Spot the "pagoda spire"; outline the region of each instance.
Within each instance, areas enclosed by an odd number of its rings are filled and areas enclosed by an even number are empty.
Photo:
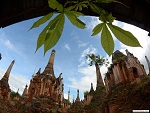
[[[36,74],[36,75],[40,75],[41,71],[41,68],[39,68],[39,69]]]
[[[73,104],[75,102],[74,95],[73,96]]]
[[[128,57],[134,57],[134,55],[128,51],[128,49],[125,50],[125,51]]]
[[[36,68],[35,67],[34,73],[32,75],[32,81],[35,75],[35,72]]]
[[[79,94],[79,88],[77,91],[77,96],[76,101],[80,101]]]
[[[91,87],[90,92],[93,92],[94,91],[93,84],[94,83],[91,83]]]
[[[0,52],[0,61],[2,58],[2,56]]]
[[[26,85],[24,90],[22,96],[27,96],[28,93],[27,88],[29,86]]]
[[[102,86],[104,85],[101,74],[100,69],[98,64],[97,63],[95,64],[96,70],[97,82],[97,87]]]
[[[14,60],[13,60],[7,70],[2,79],[3,80],[7,81],[7,83],[10,75],[10,73],[15,62]]]
[[[148,56],[145,56],[148,66],[149,71],[148,75],[150,75],[150,62],[148,58],[146,57]]]
[[[69,87],[68,96],[68,101],[70,104],[70,89]]]
[[[54,50],[53,49],[49,60],[47,66],[46,65],[44,72],[43,70],[43,74],[46,74],[54,76],[54,71],[53,67],[54,63],[54,59],[56,51]]]

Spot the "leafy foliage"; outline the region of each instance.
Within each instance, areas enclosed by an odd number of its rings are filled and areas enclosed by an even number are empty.
[[[98,54],[97,56],[93,54],[87,54],[86,57],[87,60],[88,58],[89,62],[89,66],[91,66],[97,64],[100,66],[104,65],[102,64],[108,65],[109,64],[108,59],[104,59],[102,56],[101,58]]]
[[[55,10],[57,10],[61,12],[63,12],[63,8],[62,4],[59,3],[55,0],[48,0],[49,7]]]
[[[81,13],[74,11],[65,11],[65,13],[67,17],[73,25],[78,26],[76,27],[84,29],[85,27],[85,23],[84,23],[80,20],[78,19],[78,15],[83,15]]]
[[[114,42],[111,34],[108,29],[106,25],[104,25],[101,36],[101,40],[102,46],[104,49],[108,54],[109,55],[111,55],[112,51],[113,53],[114,47]]]
[[[11,92],[10,95],[11,99],[13,99],[15,97],[20,97],[20,94],[17,92]]]
[[[65,19],[64,16],[64,14],[60,14],[55,18],[57,18],[59,19],[54,22],[56,23],[52,23],[52,24],[48,30],[48,31],[45,38],[44,49],[44,55],[47,51],[47,50],[51,49],[58,41],[62,33]],[[52,43],[49,43],[50,42]]]
[[[69,7],[70,8],[64,8],[64,6],[55,0],[48,0],[49,6],[51,8],[55,10],[57,10],[51,13],[50,13],[47,15],[43,17],[33,24],[33,26],[29,29],[35,28],[39,26],[44,23],[52,17],[54,13],[58,12],[60,13],[57,13],[56,17],[50,21],[40,34],[38,38],[36,52],[43,44],[44,46],[44,54],[50,49],[55,46],[58,41],[60,38],[62,34],[64,26],[65,20],[65,14],[68,19],[69,19],[71,23],[79,28],[85,29],[83,28],[85,28],[85,24],[80,20],[79,21],[78,17],[84,14],[81,13],[76,11],[70,11],[73,9]]]
[[[30,29],[38,27],[43,24],[50,19],[53,15],[53,13],[50,13],[41,18],[33,24],[31,28]]]
[[[87,0],[79,1],[81,0],[77,0],[73,2],[75,3],[74,7],[74,10],[77,11],[79,10],[80,11],[84,8],[86,7],[87,9],[87,5],[88,1]]]
[[[100,111],[101,106],[105,100],[106,92],[105,86],[101,86],[99,87],[94,91],[92,100],[91,100],[90,104],[84,107],[84,108],[86,111],[86,113],[98,113],[96,112]]]
[[[84,97],[86,97],[89,93],[90,92],[86,91],[84,93]]]
[[[95,4],[100,3],[107,3],[116,2],[121,4],[123,4],[116,0],[70,0],[72,1],[67,0],[65,3],[61,4],[55,0],[48,0],[49,7],[54,11],[44,16],[36,22],[34,23],[30,29],[35,28],[41,25],[49,20],[50,21],[40,34],[38,38],[36,52],[43,44],[44,46],[44,54],[50,49],[56,45],[62,34],[64,26],[65,21],[65,17],[67,17],[71,23],[79,28],[83,29],[87,27],[84,26],[86,26],[84,22],[82,22],[79,18],[79,16],[85,16],[80,12],[85,8],[90,9],[95,13],[96,13],[100,16],[99,19],[102,23],[101,23],[94,27],[93,31],[92,36],[94,36],[101,32],[101,42],[102,46],[108,55],[110,55],[113,53],[114,49],[114,42],[112,36],[112,32],[116,38],[124,44],[129,46],[136,47],[141,47],[140,43],[139,42],[133,35],[133,34],[118,27],[112,24],[112,23],[116,18],[111,15],[113,14],[109,13],[102,8]],[[55,18],[51,20],[50,20],[53,16],[55,12],[56,16]]]
[[[111,32],[114,34],[114,35],[119,41],[128,46],[137,47],[141,47],[140,43],[139,42],[134,36],[133,34],[118,27],[112,24],[112,22],[113,22],[115,18],[112,16],[113,15],[108,13],[105,11],[101,11],[103,12],[99,18],[99,20],[103,22],[104,23],[101,23],[94,27],[92,36],[93,36],[101,32],[102,32],[101,35],[101,42],[102,46],[109,56],[113,53],[114,49],[114,42],[112,37]],[[110,29],[111,31],[110,33]]]
[[[140,47],[141,46],[137,39],[132,35],[134,34],[131,34],[131,33],[120,28],[114,25],[110,24],[108,24],[109,27],[118,40],[119,40],[124,44],[130,46],[136,47]]]
[[[95,27],[93,30],[93,34],[91,36],[97,35],[102,29],[104,25],[104,23],[101,23],[96,26]]]
[[[117,1],[115,0],[96,0],[97,2],[102,3],[109,3]]]

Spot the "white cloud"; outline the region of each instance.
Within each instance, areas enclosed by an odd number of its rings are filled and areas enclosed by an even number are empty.
[[[12,51],[19,55],[20,51],[17,47],[16,49],[16,47],[13,43],[13,42],[8,39],[5,33],[5,31],[4,33],[1,29],[0,31],[0,43],[2,44],[2,48],[4,45],[6,49],[7,48]]]
[[[85,56],[88,54],[92,54],[90,53],[96,54],[97,52],[96,48],[95,48],[91,45],[83,51],[81,55],[79,61],[81,63],[77,66],[80,67],[86,64]]]
[[[86,62],[84,60],[80,60],[80,65],[79,63],[78,67],[83,67],[81,66],[85,65]]]
[[[69,51],[70,51],[70,47],[69,44],[65,44],[64,47]]]
[[[85,47],[89,44],[87,43],[85,43],[79,39],[82,39],[80,38],[79,37],[78,33],[77,33],[73,31],[71,34],[72,39],[74,39],[76,41],[79,48],[84,47]]]
[[[16,92],[19,88],[19,92],[21,95],[24,89],[26,84],[29,85],[29,80],[25,77],[22,75],[10,74],[10,75],[8,83],[9,82],[10,89]],[[2,69],[0,69],[0,80],[2,78],[6,71]]]
[[[94,27],[100,23],[101,23],[101,22],[98,17],[92,17],[94,16],[90,17],[91,21],[90,20],[87,24],[87,29],[93,30]]]
[[[89,47],[82,52],[81,57],[82,58],[86,56],[88,54],[92,54],[90,53],[96,54],[97,52],[96,48],[94,48],[91,44]]]
[[[78,46],[79,48],[84,47],[85,47],[89,44],[87,43],[83,43],[83,42],[79,40],[78,42]]]
[[[11,50],[13,49],[13,45],[9,40],[5,40],[4,44]]]
[[[96,80],[96,76],[95,67],[93,66],[89,67],[91,66],[89,66],[84,68],[79,68],[78,70],[79,74],[80,72],[82,76],[79,78],[70,78],[68,79],[72,82],[71,83],[70,87],[74,88],[79,89],[79,90],[84,92],[85,91],[89,91],[90,89],[90,85],[92,82],[95,86]]]
[[[78,40],[79,38],[78,34],[74,31],[70,33],[72,34],[71,35],[72,39],[74,39]]]
[[[9,41],[11,40],[8,40],[3,32],[1,32],[0,37],[0,42],[4,44],[8,49],[13,50],[14,50],[14,45]]]
[[[79,78],[70,78],[68,79],[72,82],[71,83],[70,87],[78,89],[83,92],[88,91],[90,90],[90,86],[92,82],[93,84],[94,89],[96,89],[96,77],[97,79],[96,74],[96,70],[95,66],[86,66],[88,67],[83,67],[78,69],[78,71],[81,75],[81,77]],[[104,66],[103,66],[99,69],[101,70],[102,78],[104,78],[104,74],[107,72],[107,68]]]

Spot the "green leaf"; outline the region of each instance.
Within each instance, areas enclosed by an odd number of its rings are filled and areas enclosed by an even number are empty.
[[[44,16],[34,23],[30,29],[38,27],[42,24],[49,20],[53,15],[55,13],[50,13]]]
[[[45,40],[46,34],[46,32],[48,28],[48,26],[46,26],[40,34],[38,38],[37,43],[36,51],[35,52],[43,45]]]
[[[128,31],[122,29],[117,26],[113,25],[108,23],[109,24],[107,24],[112,32],[118,40],[119,40],[124,44],[128,46],[137,47],[141,47],[140,43],[139,42],[134,36],[133,34]]]
[[[74,10],[77,11],[77,10],[81,11],[82,9],[86,7],[87,9],[88,7],[88,5],[86,5],[90,2],[88,1],[81,1],[83,2],[77,1],[75,5],[73,6],[75,6]]]
[[[96,2],[101,3],[109,3],[114,2],[119,3],[125,6],[125,7],[129,7],[127,6],[121,2],[116,0],[96,0]]]
[[[55,46],[58,41],[59,40],[63,30],[65,20],[64,13],[62,13],[57,16],[58,17],[58,21],[54,24],[53,25],[54,28],[53,29],[49,29],[48,33],[47,33],[44,45],[44,54],[50,49]]]
[[[96,2],[103,3],[107,3],[116,2],[116,0],[96,0]]]
[[[107,22],[112,23],[116,18],[112,16],[112,14],[105,11],[102,11],[101,16],[100,14],[99,20],[101,20],[102,22],[109,23]]]
[[[108,12],[104,10],[102,10],[100,15],[99,20],[101,20],[103,22],[107,23],[108,22],[110,17]]]
[[[76,13],[73,13],[69,11],[65,12],[65,13],[67,17],[73,25],[78,26],[76,27],[84,29],[85,27],[85,23],[84,23],[80,20],[79,20],[75,14]]]
[[[55,0],[48,0],[49,7],[55,10],[57,9],[58,11],[62,12],[63,11],[63,7],[62,4],[61,4]]]
[[[114,47],[114,42],[110,32],[107,27],[106,24],[104,24],[101,36],[101,42],[102,46],[109,56],[113,53]]]
[[[112,23],[116,18],[111,15],[113,14],[109,13],[100,7],[92,3],[89,3],[89,5],[92,11],[99,14],[100,15],[99,20],[100,20],[105,23],[108,22]]]
[[[53,22],[49,27],[49,31],[50,30],[56,29],[55,28],[56,25],[59,20],[59,18],[54,21]]]
[[[68,12],[73,14],[77,17],[82,16],[84,16],[84,14],[80,12],[75,11],[71,11],[67,8],[64,8],[64,13]]]
[[[92,3],[89,3],[89,5],[92,11],[99,14],[100,16],[101,14],[101,13],[105,11],[105,10],[96,5]]]
[[[82,9],[82,5],[79,5],[78,7],[80,12]]]
[[[110,23],[112,23],[116,18],[112,16],[111,12],[107,17],[107,21]]]
[[[84,14],[80,12],[74,11],[68,11],[78,17],[80,16],[84,16]]]
[[[88,8],[87,4],[82,4],[82,7],[85,8],[85,7]]]
[[[76,5],[75,4],[75,9],[73,10],[77,11],[78,10],[78,6]]]
[[[43,30],[40,34],[38,38],[36,51],[35,52],[44,44],[47,32],[48,29],[53,29],[55,25],[54,25],[58,20],[60,17],[59,16],[61,15],[57,15],[54,19],[49,22],[48,24]]]
[[[104,25],[104,23],[101,23],[97,25],[97,27],[96,25],[92,31],[93,33],[91,36],[97,35],[102,29]]]
[[[75,6],[70,6],[66,8],[64,8],[64,10],[69,11],[73,10],[76,6],[74,5]]]

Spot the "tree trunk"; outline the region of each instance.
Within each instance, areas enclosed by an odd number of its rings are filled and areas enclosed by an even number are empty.
[[[99,65],[97,63],[95,64],[96,70],[97,82],[97,87],[104,85],[103,82],[102,77],[100,71]]]

